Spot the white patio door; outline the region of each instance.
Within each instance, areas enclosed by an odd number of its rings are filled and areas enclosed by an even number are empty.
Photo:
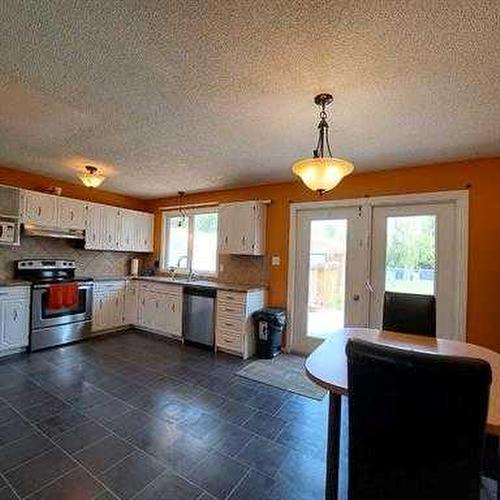
[[[293,331],[299,334],[294,336],[292,348],[293,352],[308,353],[336,330],[345,326],[365,326],[368,318],[368,293],[365,283],[368,264],[367,255],[367,224],[366,209],[362,207],[349,207],[320,210],[302,210],[298,212],[296,223],[296,247],[294,299],[294,320]]]
[[[330,209],[323,206],[316,208],[308,204],[292,207],[291,257],[289,270],[290,350],[307,354],[341,327],[362,327],[381,328],[385,291],[434,295],[436,299],[436,337],[465,341],[466,282],[467,270],[467,194],[462,192],[421,195],[406,195],[358,200],[346,200],[341,207],[337,201]]]
[[[371,267],[371,279],[368,285],[371,293],[370,306],[370,327],[380,328],[382,323],[384,291],[430,295],[436,296],[436,330],[438,338],[459,339],[457,285],[457,240],[455,214],[455,207],[451,204],[436,204],[373,207]]]

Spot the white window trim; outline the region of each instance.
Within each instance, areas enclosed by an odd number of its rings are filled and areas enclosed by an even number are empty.
[[[168,226],[166,226],[167,219],[180,216],[179,209],[167,210],[162,210],[160,257],[160,272],[168,272],[173,269],[176,274],[185,275],[189,275],[192,271],[193,236],[192,221],[191,216],[203,214],[218,213],[218,208],[214,206],[207,207],[195,208],[183,210],[188,219],[188,245],[187,268],[170,267],[166,264],[168,261],[167,251],[168,233]],[[193,271],[199,276],[216,277],[219,265],[219,261],[218,242],[217,243],[215,272],[205,271]]]

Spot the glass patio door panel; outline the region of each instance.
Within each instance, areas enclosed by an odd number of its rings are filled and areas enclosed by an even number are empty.
[[[345,326],[366,326],[368,312],[366,291],[363,285],[367,266],[366,253],[366,217],[362,208],[342,208],[325,210],[308,210],[300,211],[297,217],[297,245],[294,328],[295,332],[293,350],[297,352],[309,352],[335,331]]]
[[[389,207],[373,207],[371,271],[370,327],[379,329],[382,324],[383,300],[385,291],[431,295],[436,296],[436,328],[438,337],[451,338],[457,330],[456,307],[454,289],[454,282],[456,274],[454,252],[456,243],[454,206],[445,204],[430,205],[399,206]]]

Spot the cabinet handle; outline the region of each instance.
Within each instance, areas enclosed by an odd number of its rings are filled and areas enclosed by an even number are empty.
[[[174,311],[175,313],[175,303],[173,303],[171,308],[173,313]]]
[[[73,221],[74,219],[74,213],[72,209],[70,212],[70,220]]]
[[[18,317],[18,314],[17,309],[14,309],[13,314],[13,321],[17,321]]]
[[[155,302],[156,308],[157,310],[158,308],[158,301]]]
[[[41,206],[38,206],[37,213],[39,217],[41,214],[41,210],[42,212]]]
[[[226,235],[224,239],[225,244],[227,245],[228,243],[228,236]]]

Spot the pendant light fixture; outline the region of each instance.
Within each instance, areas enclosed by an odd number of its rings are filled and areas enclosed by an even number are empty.
[[[105,178],[103,175],[98,173],[98,169],[96,167],[89,165],[85,165],[85,171],[78,174],[78,176],[84,185],[91,188],[96,188],[101,185]]]
[[[346,160],[333,157],[329,143],[328,132],[329,126],[327,122],[326,106],[333,102],[333,97],[331,94],[323,93],[316,96],[314,99],[315,104],[321,107],[320,115],[320,120],[318,126],[319,134],[317,146],[313,151],[313,158],[304,159],[298,161],[293,164],[292,169],[293,173],[298,176],[309,189],[316,191],[321,195],[337,186],[343,178],[351,173],[354,169],[353,164]]]

